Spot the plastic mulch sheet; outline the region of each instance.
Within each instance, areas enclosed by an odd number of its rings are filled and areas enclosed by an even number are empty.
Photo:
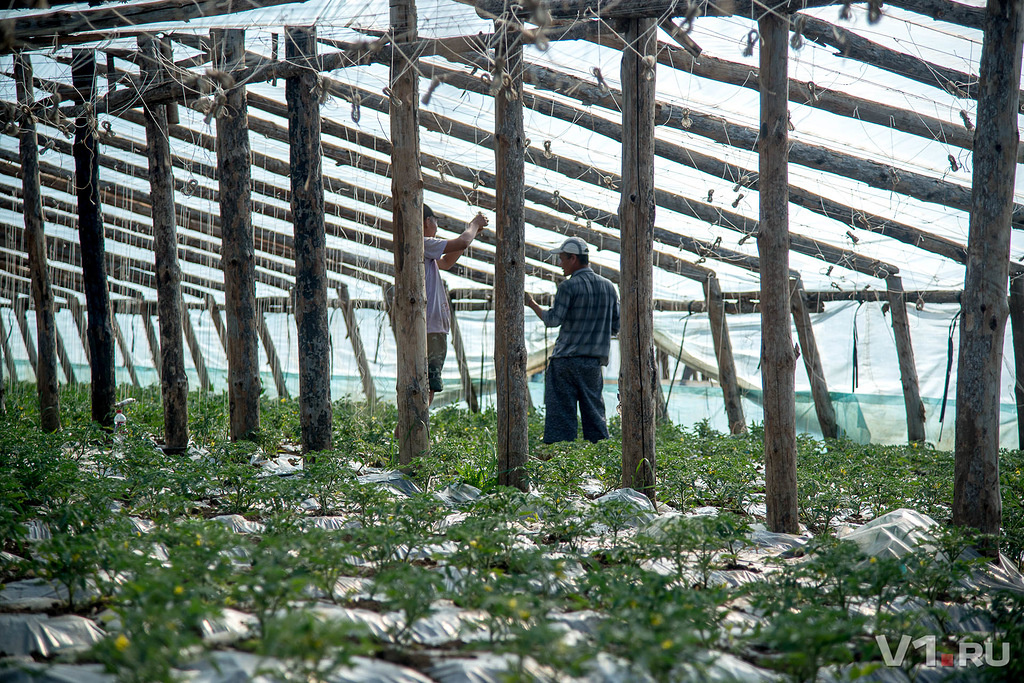
[[[103,639],[106,634],[91,620],[76,615],[65,615],[54,617],[38,614],[0,614],[0,655],[6,656],[35,655],[49,657],[62,651],[86,649]]]

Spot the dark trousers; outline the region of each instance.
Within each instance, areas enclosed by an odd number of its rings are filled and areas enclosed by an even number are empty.
[[[587,440],[593,442],[608,438],[603,397],[603,374],[600,359],[593,357],[561,357],[551,359],[545,374],[545,403],[546,411],[544,437],[545,443],[575,440],[577,435],[577,404],[582,421],[583,437]]]

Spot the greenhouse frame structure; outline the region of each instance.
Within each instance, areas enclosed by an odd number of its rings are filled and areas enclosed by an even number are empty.
[[[769,527],[789,531],[796,529],[793,320],[823,436],[839,434],[809,315],[827,301],[878,298],[877,290],[804,290],[809,273],[790,266],[791,253],[884,283],[911,442],[925,440],[924,415],[908,321],[908,305],[956,302],[962,307],[957,391],[955,522],[998,530],[998,414],[1005,319],[1010,315],[1017,366],[1024,365],[1024,281],[1011,253],[1011,230],[1024,225],[1014,194],[1020,105],[1021,3],[990,1],[986,9],[947,1],[898,0],[885,5],[984,34],[981,59],[966,73],[894,50],[820,18],[815,9],[849,3],[809,0],[782,2],[473,2],[477,15],[494,23],[493,33],[420,39],[414,2],[391,0],[387,31],[364,30],[360,41],[318,36],[316,23],[271,32],[270,56],[249,50],[242,27],[188,30],[190,21],[283,4],[277,0],[166,2],[7,13],[4,52],[12,54],[14,98],[4,103],[5,142],[0,151],[0,208],[24,216],[24,225],[3,225],[2,302],[16,322],[38,383],[45,429],[57,428],[58,361],[68,382],[77,379],[53,311],[69,309],[90,362],[94,419],[108,425],[113,416],[116,344],[133,381],[139,381],[114,311],[140,313],[161,382],[168,448],[187,445],[185,355],[187,347],[203,389],[211,385],[188,308],[208,310],[227,358],[232,438],[245,438],[259,429],[260,342],[281,395],[289,390],[263,314],[286,310],[296,321],[303,446],[314,453],[331,445],[328,309],[342,310],[368,402],[377,398],[353,311],[366,306],[387,308],[396,339],[401,462],[428,452],[421,216],[424,190],[493,211],[497,218],[488,246],[469,249],[453,274],[475,284],[450,290],[453,312],[483,304],[495,314],[494,376],[499,423],[498,468],[500,483],[525,487],[527,374],[538,367],[527,355],[522,300],[527,281],[557,281],[542,245],[527,237],[527,227],[582,238],[620,256],[619,265],[594,264],[620,287],[623,315],[619,388],[622,399],[623,482],[654,497],[654,426],[661,402],[658,359],[652,318],[654,310],[706,311],[730,429],[746,429],[726,312],[755,309],[762,318],[761,366]],[[796,104],[972,152],[972,187],[906,166],[830,149],[789,133]],[[839,51],[843,58],[897,74],[977,105],[974,120],[962,109],[960,124],[790,78],[788,53],[806,40]],[[969,241],[959,241],[788,181],[792,168],[821,170],[859,186],[970,214]],[[668,70],[760,92],[758,126],[658,98],[658,76]],[[900,264],[860,253],[857,234],[879,236],[966,267],[963,290],[904,290]],[[621,172],[593,166],[526,137],[524,109],[621,142]],[[622,52],[617,89],[594,67],[591,79],[524,58],[523,45],[545,46],[556,41],[580,41]],[[722,14],[748,21],[747,53],[758,53],[759,68],[703,55],[693,27]],[[493,100],[493,126],[486,128],[421,110],[440,86]],[[667,160],[734,185],[733,210],[681,191],[654,170]],[[421,131],[493,150],[493,170],[421,152]],[[616,213],[527,181],[541,169],[620,197]],[[656,225],[655,210],[677,213],[735,234],[737,249]],[[847,246],[790,231],[790,215],[797,207],[846,227]],[[700,284],[702,300],[655,298],[655,274],[669,273]],[[329,159],[339,167],[391,179],[389,195],[325,171]],[[722,291],[722,268],[756,274],[757,292]],[[382,67],[390,72],[383,92],[365,89],[344,74]],[[702,150],[708,144],[758,153],[757,170]],[[389,140],[358,126],[363,109],[386,114]],[[253,134],[288,145],[289,160],[252,150]],[[331,97],[350,102],[352,125],[320,114]],[[468,404],[476,402],[465,353],[456,331],[455,348]],[[327,237],[394,253],[393,262],[329,244]],[[352,299],[352,279],[384,288],[380,300]],[[61,79],[32,71],[32,58],[70,67]],[[745,191],[759,194],[757,219],[737,209]],[[255,92],[258,86],[285,80],[285,101]],[[0,330],[7,373],[18,375],[6,330]],[[192,120],[215,125],[214,135],[179,122],[180,106]],[[49,150],[74,161],[73,171],[39,158]],[[182,154],[183,144],[217,157],[208,165]],[[884,15],[881,1],[862,7],[872,24]],[[51,224],[78,228],[78,241],[52,233]],[[149,259],[108,247],[113,243],[150,253]],[[37,322],[33,341],[25,315],[31,305]],[[255,217],[292,224],[291,235]],[[291,294],[256,297],[257,286]],[[738,248],[753,237],[758,253]],[[1024,388],[1017,384],[1017,409],[1024,405]],[[391,212],[389,220],[361,205]]]

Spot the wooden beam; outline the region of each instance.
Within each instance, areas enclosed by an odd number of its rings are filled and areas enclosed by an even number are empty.
[[[1024,7],[1018,0],[988,0],[981,60],[968,248],[958,365],[953,510],[953,524],[974,528],[993,537],[1001,532],[1001,511],[999,459],[1000,377],[1003,359],[1004,333],[1008,308],[1007,297],[1015,171],[1014,151],[1019,143],[1018,122],[1022,48],[1024,37]],[[984,553],[998,559],[998,543],[993,539],[982,544]]]
[[[891,324],[893,329],[901,378],[901,382],[905,403],[908,434],[908,442],[913,443],[923,443],[926,437],[925,430],[925,409],[920,397],[920,390],[910,333],[909,318],[907,314],[907,306],[902,295],[902,282],[900,277],[893,275],[886,279],[888,290],[891,294],[890,303]]]
[[[200,384],[200,388],[202,392],[207,393],[211,391],[212,385],[199,342],[194,327],[190,314],[187,308],[183,307],[181,319],[182,323],[182,331],[196,369]],[[161,336],[163,336],[163,330],[161,330]]]
[[[375,387],[359,329],[354,307],[350,298],[347,285],[343,285],[336,288],[340,306],[350,342],[355,356],[365,398],[371,409],[375,406],[377,399]]]
[[[123,6],[67,10],[34,14],[11,19],[12,45],[1,51],[7,52],[10,48],[30,43],[46,45],[59,44],[62,37],[85,31],[93,32],[118,30],[125,27],[167,22],[186,22],[195,18],[215,16],[248,10],[306,1],[305,0],[159,0],[152,2]]]
[[[219,338],[222,350],[226,351],[227,347],[226,334],[220,308],[215,299],[211,294],[207,294],[205,298],[206,305]]]
[[[704,283],[706,306],[715,354],[718,365],[718,379],[722,389],[726,414],[729,425],[730,434],[744,434],[747,430],[742,404],[742,396],[739,384],[728,326],[725,316],[726,309],[718,279],[712,275]]]
[[[526,466],[529,454],[528,431],[529,396],[526,373],[525,312],[524,305],[526,252],[524,187],[525,183],[525,139],[522,102],[523,86],[521,75],[523,48],[518,39],[521,27],[507,13],[496,23],[498,37],[492,81],[501,84],[495,96],[494,132],[496,221],[495,230],[496,243],[494,301],[496,334],[494,341],[495,388],[498,420],[497,469],[499,484],[529,490]],[[467,367],[463,383],[472,411],[477,412],[475,391]],[[457,331],[455,309],[451,305],[453,342]],[[464,349],[459,363],[461,375],[465,359]],[[460,332],[457,346],[463,345]]]
[[[984,27],[985,9],[981,7],[974,7],[947,0],[887,0],[886,4],[909,11],[928,16],[938,21],[943,21],[982,31]]]
[[[459,325],[455,307],[452,301],[446,285],[442,282],[444,290],[444,296],[448,299],[450,316],[451,332],[451,342],[454,349],[464,397],[471,412],[479,412],[478,396],[472,380],[464,344]],[[502,466],[499,463],[499,474]]]
[[[287,27],[285,33],[285,49],[287,60],[309,67],[303,74],[286,79],[285,89],[288,108],[289,160],[291,175],[290,205],[294,231],[295,267],[294,310],[298,344],[300,425],[303,451],[308,453],[330,449],[332,440],[331,371],[331,342],[327,309],[327,268],[324,208],[324,186],[321,147],[320,87],[318,79],[316,28]]]
[[[250,188],[250,149],[246,90],[242,87],[229,89],[225,95],[225,104],[217,118],[217,160],[221,217],[227,329],[228,386],[230,409],[230,437],[232,441],[253,438],[260,430],[260,399],[261,387],[257,338],[260,327],[255,302],[255,259],[252,230]],[[242,63],[244,52],[244,31],[235,28],[215,31],[215,67],[223,71],[231,71]]]
[[[81,305],[76,296],[68,296],[67,301],[68,307],[71,313],[79,333],[79,338],[82,344],[87,363],[91,365],[91,354],[88,342],[86,321]]]
[[[28,355],[29,363],[38,378],[38,356],[35,341],[30,333],[27,323],[27,311],[29,303],[28,298],[19,296],[14,299],[13,310],[17,326],[19,330]]]
[[[95,115],[84,115],[76,118],[74,148],[75,170],[75,183],[78,199],[80,247],[88,317],[88,342],[90,346],[92,419],[108,429],[113,427],[115,392],[115,357],[107,279],[103,223],[100,195],[98,162],[99,152]],[[87,103],[93,101],[96,76],[95,52],[91,50],[74,50],[72,71],[73,81],[81,101]]]
[[[73,365],[71,361],[64,340],[56,324],[54,329],[55,337],[55,344],[58,358],[62,367],[68,384],[74,386],[78,384]]]
[[[393,316],[397,350],[397,387],[399,464],[407,468],[415,457],[427,457],[431,451],[428,432],[429,410],[429,393],[427,384],[424,265],[422,176],[420,168],[418,76],[415,63],[404,55],[391,63],[389,82],[392,99],[390,122],[392,145],[392,176],[395,288]],[[399,42],[407,43],[417,39],[417,13],[414,0],[390,0],[391,26]]]
[[[18,102],[24,112],[20,118],[19,151],[23,177],[25,244],[32,280],[32,294],[35,305],[37,349],[28,344],[36,377],[37,394],[39,399],[41,428],[45,432],[56,432],[61,428],[53,298],[46,258],[46,239],[42,213],[42,198],[39,176],[38,145],[34,118],[30,113],[34,100],[32,66],[28,56],[20,53],[13,58]]]
[[[151,358],[154,368],[159,368],[161,365],[161,359],[162,355],[156,330],[153,324],[151,311],[142,311],[141,315],[148,345],[151,353]]]
[[[620,258],[621,328],[619,333],[620,363],[619,388],[622,411],[622,486],[635,489],[656,501],[656,459],[655,444],[657,375],[653,339],[653,232],[655,217],[654,147],[656,69],[653,57],[656,44],[657,26],[655,19],[628,19],[623,21],[628,49],[622,52],[620,71],[623,85],[622,114],[622,182],[618,212],[621,229]]]
[[[132,383],[136,388],[141,387],[135,368],[131,352],[131,348],[128,346],[116,317],[116,312],[112,311],[111,316],[111,327],[116,342],[121,351],[122,357]]]
[[[689,3],[672,0],[623,0],[613,3],[607,3],[600,0],[577,0],[539,5],[527,4],[515,6],[514,15],[517,19],[534,21],[534,12],[542,7],[548,11],[549,19],[562,20],[576,20],[582,17],[597,16],[605,20],[614,19],[652,18],[687,16],[690,10]],[[732,0],[728,2],[712,2],[700,3],[693,16],[731,16],[748,17],[764,10],[764,5],[756,0]],[[771,10],[781,16],[786,17],[791,13],[810,8],[837,4],[837,0],[782,0],[772,5]],[[485,18],[499,17],[507,5],[501,0],[458,0],[464,4],[475,6],[478,15]]]
[[[806,296],[801,279],[797,278],[791,284],[791,312],[799,343],[805,369],[807,373],[819,425],[823,438],[834,439],[839,436],[834,409],[821,362],[821,358],[814,333],[806,300]]]
[[[1024,449],[1024,276],[1010,276],[1010,292],[1008,301],[1014,357],[1014,392],[1016,407],[1018,442],[1018,449]]]
[[[280,360],[275,347],[272,336],[266,321],[265,314],[262,310],[258,310],[257,314],[259,319],[259,337],[264,347],[271,370],[278,396],[283,399],[291,398],[288,390]]]
[[[153,241],[159,324],[161,340],[157,351],[154,338],[149,343],[155,354],[154,366],[159,368],[164,424],[164,443],[168,452],[182,453],[187,450],[189,438],[188,421],[188,381],[185,369],[182,314],[181,271],[177,251],[177,225],[173,192],[174,182],[169,139],[166,132],[169,124],[168,110],[177,104],[144,106],[153,235]],[[138,41],[141,53],[155,63],[160,49],[156,39],[145,35]],[[164,80],[164,72],[155,66],[146,66],[144,72],[147,80]],[[151,335],[152,320],[146,315],[147,331]]]
[[[4,362],[8,372],[8,376],[12,384],[18,382],[19,378],[14,357],[11,351],[9,340],[9,334],[3,322],[2,309],[0,309],[0,349],[2,349]]]
[[[759,200],[760,226],[757,243],[761,261],[761,366],[765,431],[764,438],[767,526],[773,532],[797,533],[799,527],[796,473],[795,393],[794,381],[795,359],[789,320],[790,304],[788,266],[790,237],[788,214],[788,162],[790,151],[788,135],[788,19],[766,12],[758,21],[760,36],[761,133],[759,147],[760,196]]]

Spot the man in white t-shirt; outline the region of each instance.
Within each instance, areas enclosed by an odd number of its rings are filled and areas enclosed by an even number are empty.
[[[472,219],[465,230],[455,239],[447,240],[436,237],[438,225],[434,213],[428,205],[423,206],[425,284],[426,288],[426,308],[429,402],[432,402],[435,392],[443,390],[441,375],[447,351],[447,335],[450,330],[450,311],[439,271],[451,269],[463,252],[484,229],[489,220],[480,212]]]

